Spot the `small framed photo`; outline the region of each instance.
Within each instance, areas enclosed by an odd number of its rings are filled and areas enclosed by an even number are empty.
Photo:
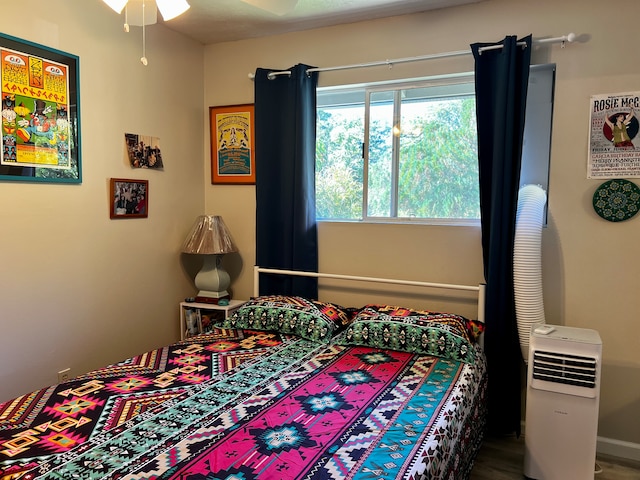
[[[210,107],[211,162],[212,184],[255,184],[255,149],[254,126],[254,104],[249,104],[228,106]]]
[[[110,219],[129,218],[148,218],[149,184],[147,180],[142,180],[110,178]]]
[[[156,137],[129,133],[125,133],[125,144],[127,151],[128,160],[132,168],[144,168],[161,170],[164,168],[160,146],[160,140]]]

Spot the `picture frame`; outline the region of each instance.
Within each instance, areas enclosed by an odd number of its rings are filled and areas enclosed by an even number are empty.
[[[144,218],[148,217],[149,203],[149,184],[148,180],[132,179],[110,178],[110,219],[133,218]]]
[[[212,184],[242,184],[246,185],[255,184],[255,149],[254,104],[249,104],[209,107],[210,119],[211,166]]]
[[[203,327],[202,322],[201,313],[199,309],[185,309],[185,333],[184,337],[187,338],[203,333]]]
[[[79,60],[79,56],[5,34],[0,33],[0,97],[2,114],[0,160],[0,181],[72,183],[82,183]]]

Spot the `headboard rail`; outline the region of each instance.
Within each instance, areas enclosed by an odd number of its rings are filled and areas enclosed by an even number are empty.
[[[440,289],[455,290],[474,291],[478,293],[478,320],[484,322],[485,298],[485,284],[474,285],[452,284],[407,280],[339,274],[278,269],[254,266],[254,296],[259,296],[259,282],[261,273],[308,277],[338,279],[342,280],[368,282],[423,287]]]

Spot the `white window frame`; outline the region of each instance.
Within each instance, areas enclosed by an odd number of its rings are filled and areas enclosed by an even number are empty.
[[[391,211],[394,216],[384,217],[372,217],[368,215],[368,166],[369,124],[369,99],[372,92],[394,89],[397,96],[403,88],[415,88],[437,86],[448,88],[458,85],[467,85],[475,83],[472,71],[455,74],[439,75],[429,77],[317,88],[319,93],[335,91],[345,92],[365,90],[365,99],[363,163],[363,203],[362,207],[363,217],[359,219],[317,219],[321,222],[401,223],[436,225],[467,225],[476,226],[480,224],[480,219],[432,218],[415,218],[397,217],[397,182],[399,151],[397,143],[393,149],[394,153],[392,175],[392,204]],[[555,74],[555,64],[531,65],[525,131],[525,144],[523,148],[521,186],[530,183],[540,185],[548,194],[550,153]],[[395,100],[394,125],[397,121],[399,103]],[[394,136],[393,142],[399,142],[398,138]]]

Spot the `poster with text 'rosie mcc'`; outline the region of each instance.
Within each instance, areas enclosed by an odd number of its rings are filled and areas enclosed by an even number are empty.
[[[640,144],[638,114],[640,110],[640,92],[595,95],[591,97],[591,113],[587,178],[607,178],[640,177]]]

